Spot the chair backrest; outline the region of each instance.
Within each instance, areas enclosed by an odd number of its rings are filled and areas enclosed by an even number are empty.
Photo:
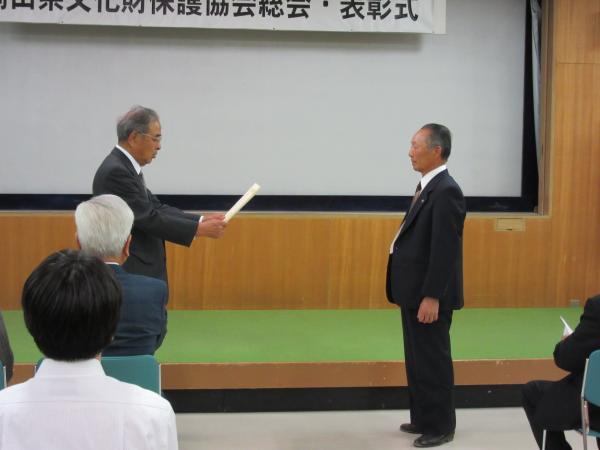
[[[7,384],[6,375],[6,368],[0,360],[0,370],[1,368],[0,375],[0,389],[4,389],[5,388]]]
[[[600,350],[596,350],[590,354],[584,381],[583,390],[583,396],[586,401],[600,407]]]
[[[101,358],[101,363],[106,374],[121,381],[133,384],[160,394],[161,390],[160,366],[153,355],[137,355],[135,356],[107,356]]]

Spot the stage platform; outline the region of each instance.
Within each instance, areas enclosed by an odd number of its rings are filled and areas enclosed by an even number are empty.
[[[352,403],[358,408],[401,406],[406,403],[401,387],[406,386],[400,314],[396,309],[378,310],[335,310],[169,311],[168,335],[156,355],[161,364],[163,389],[180,411],[219,410],[280,410],[279,399],[292,397],[293,409],[352,409]],[[454,313],[452,339],[456,389],[471,398],[482,398],[468,406],[486,406],[486,397],[490,406],[511,405],[518,401],[516,387],[532,379],[559,379],[564,373],[553,365],[552,352],[562,333],[561,314],[573,327],[579,322],[580,308],[466,309]],[[41,356],[27,332],[20,311],[4,311],[4,315],[17,364],[14,383],[32,376],[34,364]],[[262,398],[271,398],[264,407],[253,404]],[[347,400],[353,396],[359,399],[359,405]],[[307,402],[307,394],[318,400]],[[389,401],[392,390],[396,400]]]

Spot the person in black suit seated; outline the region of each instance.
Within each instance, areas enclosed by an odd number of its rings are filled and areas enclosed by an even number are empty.
[[[121,265],[128,259],[131,237],[130,233],[134,218],[133,213],[125,201],[114,195],[106,194],[91,199],[78,205],[75,212],[75,218],[78,244],[85,253],[100,258],[110,266],[121,286],[123,299],[120,310],[120,317],[114,338],[110,345],[102,352],[103,356],[152,355],[161,345],[167,331],[167,314],[166,305],[168,297],[168,288],[164,281],[146,276],[131,274],[125,271]]]
[[[453,310],[463,308],[462,239],[466,208],[463,192],[445,168],[451,149],[451,134],[447,127],[437,124],[426,124],[414,134],[408,155],[414,170],[420,172],[422,176],[410,207],[392,242],[387,266],[386,291],[388,300],[401,308],[406,372],[409,392],[410,422],[400,425],[400,431],[422,435],[413,442],[414,447],[432,447],[453,441],[456,423],[453,390],[454,384],[450,337]]]
[[[118,120],[117,127],[118,143],[97,169],[93,182],[93,195],[113,194],[122,198],[134,212],[134,222],[130,251],[130,256],[124,264],[124,269],[131,273],[154,277],[167,281],[165,240],[181,245],[190,246],[195,237],[219,238],[223,233],[226,226],[222,213],[199,215],[188,213],[162,203],[146,186],[141,168],[153,161],[161,147],[162,136],[160,120],[156,112],[151,109],[140,106],[135,106]]]
[[[546,445],[546,450],[568,450],[572,448],[565,439],[564,430],[578,429],[581,425],[581,417],[580,398],[583,380],[583,376],[586,360],[593,351],[600,349],[600,295],[587,300],[579,324],[572,333],[556,344],[554,351],[554,361],[558,367],[570,373],[559,381],[549,381],[537,380],[528,382],[523,388],[522,393],[523,406],[538,446],[542,449],[543,430],[547,430]],[[589,412],[591,429],[600,430],[600,409],[590,404]],[[600,448],[600,440],[597,439],[598,448]]]
[[[7,383],[12,378],[14,363],[14,356],[10,344],[8,333],[1,312],[0,315],[0,360],[5,368],[6,378]]]

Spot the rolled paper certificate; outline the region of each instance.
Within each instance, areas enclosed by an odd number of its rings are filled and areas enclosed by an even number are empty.
[[[259,190],[261,186],[256,183],[254,183],[248,190],[231,208],[225,215],[225,222],[227,222],[237,214],[256,194]]]

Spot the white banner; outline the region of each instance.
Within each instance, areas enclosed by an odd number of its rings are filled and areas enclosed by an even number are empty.
[[[158,27],[255,29],[317,31],[369,32],[445,33],[446,0],[339,0],[335,1],[319,0],[0,0],[0,22],[18,22]]]

